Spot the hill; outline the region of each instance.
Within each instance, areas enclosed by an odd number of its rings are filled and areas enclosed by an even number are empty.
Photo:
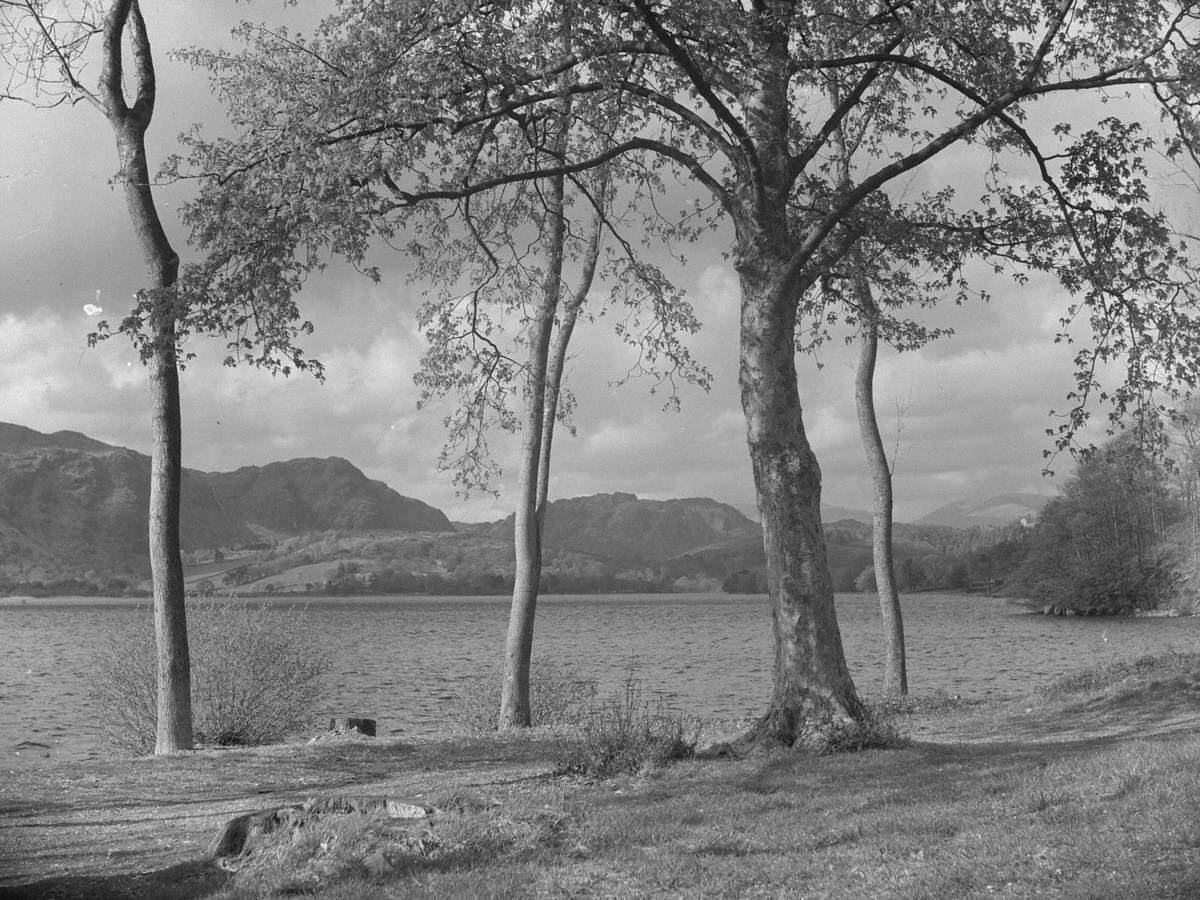
[[[11,581],[52,581],[76,577],[95,582],[117,577],[140,579],[149,572],[146,544],[150,458],[73,432],[44,434],[16,425],[0,424],[0,575]],[[181,540],[185,552],[235,548],[311,531],[376,528],[403,531],[452,531],[450,521],[436,508],[398,494],[381,482],[371,480],[344,459],[294,460],[227,473],[183,472]]]
[[[189,586],[200,591],[375,593],[504,593],[511,587],[513,518],[456,527],[437,509],[369,478],[345,458],[296,459],[224,472],[184,471],[182,538]],[[48,435],[20,426],[0,424],[0,590],[119,593],[127,583],[144,585],[148,572],[146,546],[149,457],[69,431]],[[644,500],[627,492],[557,500],[547,507],[542,588],[545,592],[686,591],[762,591],[766,585],[760,526],[733,507],[707,498]],[[976,580],[970,558],[1001,539],[999,527],[986,522],[1010,520],[1043,497],[1007,494],[987,501],[952,504],[913,525],[896,525],[895,545],[901,583],[909,588],[958,587]],[[871,518],[860,511],[829,509],[825,527],[831,573],[837,590],[852,590],[871,563]],[[968,529],[930,520],[968,521]]]
[[[642,500],[629,493],[613,493],[559,500],[548,504],[544,532],[546,546],[579,551],[632,564],[660,562],[702,548],[744,543],[747,539],[761,544],[761,528],[733,507],[708,498],[664,500]],[[510,516],[489,527],[484,533],[508,542],[513,539],[514,517]]]
[[[1025,518],[1032,521],[1051,497],[1046,495],[1027,493],[1004,494],[986,498],[972,498],[956,501],[938,508],[917,520],[917,524],[947,526],[957,528],[968,528],[979,526],[1007,525]]]

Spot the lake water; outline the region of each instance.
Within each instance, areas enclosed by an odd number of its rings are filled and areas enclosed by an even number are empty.
[[[629,670],[671,707],[713,719],[741,719],[762,712],[770,691],[770,607],[763,596],[697,595],[546,596],[538,606],[535,654],[574,663],[582,675],[596,679],[603,695],[619,687]],[[405,597],[307,599],[307,625],[334,657],[327,698],[314,722],[326,722],[331,714],[376,717],[381,734],[421,735],[448,725],[457,697],[466,684],[496,670],[507,622],[508,598],[431,598]],[[1171,648],[1190,650],[1200,648],[1200,618],[1050,618],[1001,600],[947,595],[915,595],[904,599],[911,690],[917,694],[941,689],[968,698],[1011,696],[1084,666]],[[114,635],[149,618],[148,602],[82,598],[24,602],[0,599],[0,764],[7,768],[53,759],[95,758],[107,754],[99,738],[98,711],[87,702],[91,660],[96,649]],[[872,694],[880,684],[878,604],[872,596],[840,595],[837,608],[849,665],[862,693]],[[289,615],[286,605],[271,608],[272,615]],[[19,747],[23,741],[50,747]]]

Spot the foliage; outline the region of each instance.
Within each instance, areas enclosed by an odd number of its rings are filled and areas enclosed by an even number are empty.
[[[303,611],[293,609],[283,610],[268,606],[254,607],[235,601],[207,600],[189,605],[188,621],[192,666],[192,694],[196,740],[214,746],[273,743],[309,723],[322,691],[322,679],[328,667],[327,656],[307,630]],[[156,661],[153,628],[149,619],[141,619],[108,646],[98,649],[94,661],[95,675],[91,689],[96,706],[102,711],[106,736],[115,747],[135,753],[148,753],[154,746],[156,714]]]
[[[623,687],[589,709],[580,724],[578,738],[564,741],[557,754],[558,768],[564,772],[606,777],[624,773],[634,774],[694,755],[702,724],[698,720],[666,711],[661,700],[653,707],[644,699],[641,682],[630,674],[625,680]]]
[[[974,259],[997,272],[1047,272],[1067,293],[1059,341],[1088,332],[1075,353],[1076,378],[1060,425],[1049,429],[1059,449],[1071,447],[1096,403],[1109,404],[1113,423],[1132,414],[1154,430],[1164,406],[1200,380],[1200,318],[1195,305],[1194,237],[1173,226],[1151,194],[1147,160],[1158,152],[1184,167],[1197,164],[1196,69],[1191,34],[1196,5],[966,0],[949,13],[940,0],[881,7],[865,0],[836,3],[620,0],[590,4],[383,1],[366,6],[343,2],[312,39],[247,27],[250,49],[242,55],[198,54],[228,105],[235,138],[193,142],[192,170],[206,174],[200,200],[184,213],[196,242],[215,253],[227,216],[256,226],[233,236],[274,261],[281,300],[326,251],[359,263],[371,239],[401,242],[401,227],[418,222],[418,244],[448,246],[438,223],[492,216],[494,199],[567,177],[582,195],[591,175],[612,163],[636,169],[634,194],[648,234],[670,249],[725,223],[742,292],[738,333],[743,407],[764,517],[776,614],[799,616],[815,633],[834,634],[832,583],[819,559],[819,468],[805,434],[792,349],[817,344],[850,303],[830,304],[854,251],[880,261],[870,279],[911,306],[969,296],[965,264]],[[857,709],[840,645],[819,654],[781,639],[774,670],[781,704],[818,699]],[[449,317],[456,334],[487,344],[490,323],[475,316],[475,283]],[[666,291],[666,316],[651,302],[655,323],[673,331],[690,315],[677,292]],[[1087,103],[1134,91],[1154,100],[1159,124],[1136,102],[1098,112]],[[967,189],[956,192],[933,174],[934,188],[922,190],[921,170],[937,157]],[[917,347],[940,329],[901,319],[895,342]],[[661,202],[671,176],[691,186],[682,203]],[[554,125],[575,105],[569,142]],[[800,720],[791,707],[772,720],[786,728]],[[571,11],[571,40],[560,45],[564,10]],[[531,238],[523,228],[512,237],[518,248]]]
[[[1084,459],[1059,496],[1046,505],[1028,539],[1030,549],[1015,579],[1015,588],[1035,600],[1081,609],[1153,608],[1169,596],[1176,583],[1175,560],[1165,540],[1170,527],[1182,517],[1179,503],[1171,496],[1162,466],[1153,460],[1131,432]]]
[[[530,663],[531,724],[535,726],[575,725],[580,721],[597,692],[595,681],[584,677],[575,664],[560,662],[536,656]],[[500,707],[501,677],[498,669],[467,682],[460,688],[453,716],[456,723],[470,732],[477,733],[492,731],[497,728],[497,712]]]

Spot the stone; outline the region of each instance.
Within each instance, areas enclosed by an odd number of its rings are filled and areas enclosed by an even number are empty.
[[[363,866],[372,877],[378,878],[393,872],[393,867],[381,851],[375,851],[364,858],[362,861]]]
[[[422,804],[398,798],[363,796],[333,796],[329,797],[311,797],[298,804],[242,814],[232,819],[223,826],[207,847],[209,858],[221,861],[237,857],[252,850],[255,843],[262,836],[284,829],[296,831],[306,823],[325,815],[340,815],[381,811],[390,818],[411,820],[424,819],[434,815],[435,810]]]
[[[376,720],[368,718],[350,717],[339,717],[330,719],[329,731],[340,734],[354,732],[371,737],[375,737],[377,732],[377,725]]]
[[[425,806],[407,801],[394,799],[387,799],[385,806],[387,817],[395,819],[410,819],[423,818],[432,814],[433,810]]]

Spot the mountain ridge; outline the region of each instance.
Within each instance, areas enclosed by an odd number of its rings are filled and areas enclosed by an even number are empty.
[[[0,422],[0,576],[28,579],[70,576],[144,576],[148,573],[147,530],[150,457],[67,431],[51,435]],[[312,458],[245,467],[227,474],[184,469],[181,486],[183,513],[179,529],[184,552],[240,546],[310,531],[381,529],[404,531],[452,531],[453,527],[441,511],[415,498],[404,497],[381,482],[369,478],[345,459],[335,457],[324,460]]]
[[[512,579],[512,518],[456,526],[436,507],[400,494],[340,457],[305,457],[220,472],[184,469],[181,538],[189,566],[189,585],[255,591],[498,592]],[[69,430],[50,435],[0,422],[0,582],[15,584],[82,578],[94,586],[118,575],[143,582],[148,574],[146,547],[149,457]],[[633,493],[615,492],[552,501],[546,513],[543,589],[547,591],[644,590],[760,590],[765,563],[760,526],[733,506],[710,498],[641,499]],[[1018,494],[948,504],[942,512],[967,518],[971,535],[940,524],[896,525],[897,558],[925,560],[924,570],[945,574],[954,557],[989,542],[996,530],[981,517],[1033,502]],[[838,590],[851,590],[870,563],[870,516],[863,511],[824,507],[830,571]]]

